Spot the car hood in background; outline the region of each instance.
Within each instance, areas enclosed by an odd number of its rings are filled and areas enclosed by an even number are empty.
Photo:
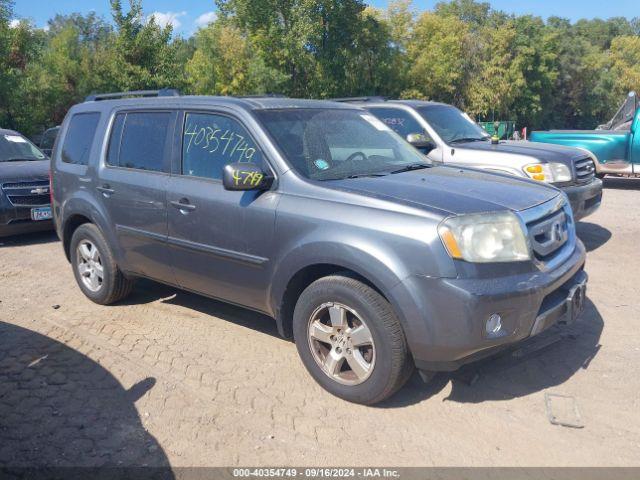
[[[366,177],[322,182],[327,186],[350,192],[421,208],[437,209],[450,214],[460,214],[510,210],[518,211],[533,207],[550,200],[561,193],[554,187],[506,175],[485,173],[478,170],[440,166],[378,177]]]
[[[585,152],[575,148],[559,145],[537,143],[525,141],[501,141],[497,144],[492,144],[488,142],[470,142],[457,144],[451,148],[478,151],[482,151],[530,156],[542,161],[551,162],[560,162],[570,166],[573,164],[574,160],[585,157]]]
[[[0,183],[5,183],[14,181],[37,180],[48,180],[49,176],[50,160],[45,160],[28,161],[14,162],[0,162]]]

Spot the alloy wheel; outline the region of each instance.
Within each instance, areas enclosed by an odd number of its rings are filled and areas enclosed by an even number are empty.
[[[77,247],[77,268],[84,286],[93,292],[99,291],[103,284],[104,278],[104,269],[101,260],[100,252],[94,244],[88,240],[82,240]]]
[[[308,341],[314,359],[324,373],[338,383],[351,386],[363,383],[371,374],[375,365],[375,346],[371,332],[362,317],[354,310],[343,304],[333,302],[324,304],[317,308],[310,317],[308,324]]]

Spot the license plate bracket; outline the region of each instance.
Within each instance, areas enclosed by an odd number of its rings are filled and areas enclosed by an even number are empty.
[[[52,219],[52,215],[51,206],[45,207],[39,207],[31,209],[31,219],[34,221],[43,221]]]
[[[567,304],[567,321],[571,323],[575,322],[584,309],[584,307],[586,296],[586,283],[581,283],[570,288],[569,294],[566,300]]]

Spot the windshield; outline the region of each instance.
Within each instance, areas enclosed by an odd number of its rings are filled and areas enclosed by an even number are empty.
[[[16,133],[11,132],[9,133],[0,133],[0,162],[19,161],[27,161],[42,160],[46,158],[46,157],[37,147],[24,137]]]
[[[430,166],[430,162],[383,123],[368,112],[348,109],[282,109],[280,110],[258,110],[256,114],[285,156],[289,164],[304,177],[315,180],[333,180],[353,177],[386,175],[400,170],[426,167]]]
[[[634,115],[638,107],[638,99],[635,92],[630,92],[624,102],[611,120],[606,124],[598,126],[598,129],[609,130],[630,130]]]
[[[481,141],[487,140],[490,136],[487,132],[478,125],[465,113],[452,106],[446,105],[430,105],[428,106],[418,107],[417,110],[421,115],[431,126],[435,130],[445,143],[449,144],[451,143]]]

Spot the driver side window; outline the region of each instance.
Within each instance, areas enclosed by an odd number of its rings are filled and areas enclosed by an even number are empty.
[[[182,151],[182,175],[218,179],[222,179],[223,167],[229,163],[240,162],[254,163],[262,167],[263,163],[262,154],[248,132],[237,120],[224,115],[201,113],[187,113],[185,117]]]

